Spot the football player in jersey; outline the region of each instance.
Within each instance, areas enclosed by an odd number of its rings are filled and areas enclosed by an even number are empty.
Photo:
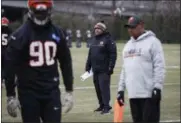
[[[53,5],[53,0],[28,0],[28,9],[29,9],[27,21],[18,29],[11,35],[5,56],[5,63],[6,61],[5,70],[6,89],[7,95],[7,110],[9,115],[13,117],[17,116],[18,106],[21,110],[22,121],[24,122],[41,123],[39,122],[54,123],[61,123],[61,109],[62,111],[59,86],[59,82],[58,61],[60,64],[60,68],[62,72],[63,80],[65,87],[65,104],[62,104],[65,106],[64,111],[67,112],[71,110],[73,105],[73,80],[72,63],[70,51],[67,46],[64,33],[62,29],[54,25],[51,20],[51,16]],[[17,89],[18,94],[16,95],[14,77],[16,73],[17,79]]]
[[[87,45],[86,45],[88,49],[90,47],[91,39],[92,37],[91,32],[92,31],[88,30],[87,29],[86,34]]]
[[[80,30],[76,30],[76,46],[77,48],[81,48],[81,42],[82,38],[81,31]]]
[[[8,38],[12,31],[11,30],[9,27],[9,22],[8,18],[4,17],[2,17],[1,22],[1,27],[2,31],[1,36],[1,78],[2,76],[1,81],[2,87],[4,87],[4,80],[5,82],[4,77],[4,65],[5,61],[4,63],[4,57],[5,51],[7,47],[8,43]]]
[[[67,44],[70,49],[72,46],[72,39],[73,35],[72,34],[72,30],[71,29],[67,29],[66,31],[67,37],[66,36],[67,42]]]

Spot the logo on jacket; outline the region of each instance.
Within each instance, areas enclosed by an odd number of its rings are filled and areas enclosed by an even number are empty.
[[[52,34],[52,38],[58,42],[60,41],[60,37],[58,36],[54,33]]]
[[[142,49],[140,48],[138,49],[131,49],[127,51],[124,52],[124,58],[133,57],[141,56],[142,52]]]

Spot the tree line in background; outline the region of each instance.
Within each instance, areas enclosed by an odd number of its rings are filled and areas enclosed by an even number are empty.
[[[127,29],[124,28],[124,24],[127,23],[127,17],[123,17],[119,18],[120,17],[106,16],[95,16],[95,20],[90,20],[87,16],[83,15],[78,15],[74,13],[56,13],[58,12],[54,13],[53,18],[54,23],[65,29],[71,29],[73,33],[73,41],[75,38],[75,30],[80,29],[82,33],[83,36],[88,28],[90,30],[93,32],[93,28],[95,24],[101,20],[104,20],[107,25],[108,29],[108,30],[113,36],[115,40],[119,40],[121,43],[121,41],[125,43],[129,38],[128,34]],[[161,12],[156,11],[157,5],[155,1],[155,11],[154,8],[150,15],[143,15],[143,19],[145,23],[145,28],[149,30],[152,30],[162,42],[163,43],[180,43],[180,10],[171,2],[169,2],[165,5],[167,5],[168,11]],[[19,22],[13,24],[10,26],[14,29],[17,28],[20,24]]]

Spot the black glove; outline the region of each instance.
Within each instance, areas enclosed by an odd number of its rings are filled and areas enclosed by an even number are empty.
[[[111,68],[110,67],[108,73],[109,75],[113,74],[113,69]]]
[[[117,100],[120,106],[123,106],[124,104],[124,91],[119,91],[117,96]]]
[[[156,88],[154,88],[152,92],[152,100],[155,101],[160,101],[161,99],[161,90]]]

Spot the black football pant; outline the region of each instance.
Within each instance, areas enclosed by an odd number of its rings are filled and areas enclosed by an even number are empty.
[[[5,77],[4,72],[4,62],[5,64],[4,60],[4,56],[2,54],[1,57],[1,83],[2,81]]]
[[[130,99],[130,106],[131,110],[132,118],[134,122],[135,123],[159,123],[160,117],[160,101],[155,101],[154,99],[154,101],[150,98],[138,98],[140,99],[136,98],[138,99]]]
[[[68,47],[71,48],[72,46],[72,40],[70,38],[67,42]]]
[[[111,106],[109,105],[110,99],[110,75],[109,75],[106,73],[94,73],[93,79],[96,92],[99,103],[100,106],[104,108],[108,108]]]
[[[59,89],[54,89],[50,94],[42,95],[37,95],[39,94],[26,90],[28,91],[19,91],[19,99],[21,107],[21,114],[23,122],[24,123],[40,123],[41,121],[44,123],[60,123],[61,121],[61,106],[60,97],[60,93]]]
[[[88,49],[90,46],[91,41],[90,43],[91,39],[89,37],[87,40],[87,45],[86,45]]]
[[[81,48],[81,39],[77,39],[76,43],[76,47],[79,48]]]

